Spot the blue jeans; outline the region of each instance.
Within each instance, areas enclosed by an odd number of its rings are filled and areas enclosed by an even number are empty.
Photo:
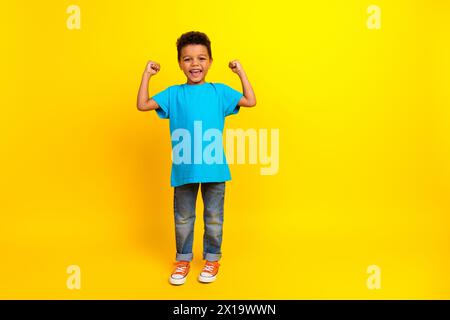
[[[204,221],[203,252],[203,259],[210,261],[218,261],[221,257],[221,250],[223,222],[225,182],[217,183],[201,183],[201,190],[204,206],[204,211],[203,215]],[[192,249],[193,244],[196,200],[200,183],[192,183],[179,186],[174,188],[174,211],[175,223],[176,245],[176,261],[192,261],[193,257]]]

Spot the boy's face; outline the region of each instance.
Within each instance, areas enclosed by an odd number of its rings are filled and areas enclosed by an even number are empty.
[[[199,44],[191,44],[182,48],[179,63],[180,69],[182,69],[187,78],[187,84],[200,84],[205,83],[205,78],[208,71],[212,63],[212,59],[210,59],[206,46]]]

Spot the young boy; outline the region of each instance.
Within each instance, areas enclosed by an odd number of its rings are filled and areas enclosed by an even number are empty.
[[[206,34],[192,31],[184,34],[177,40],[178,62],[180,68],[187,77],[186,83],[169,87],[149,99],[148,84],[151,77],[161,70],[158,62],[149,61],[143,74],[138,96],[137,106],[140,111],[155,110],[160,118],[169,119],[172,144],[172,160],[171,185],[174,189],[174,205],[176,248],[176,265],[169,279],[170,284],[179,285],[185,283],[193,256],[192,252],[196,200],[200,183],[204,207],[203,259],[206,260],[204,267],[198,278],[200,282],[208,283],[216,280],[221,252],[225,182],[231,180],[230,172],[223,153],[222,134],[225,117],[239,112],[240,107],[252,107],[256,105],[256,99],[251,85],[239,61],[235,59],[228,64],[231,70],[239,76],[242,84],[243,94],[222,83],[205,82],[205,78],[213,61],[210,41]],[[212,144],[219,142],[220,149],[215,148],[215,155],[207,156]],[[220,133],[219,141],[212,143],[213,137],[207,138],[207,133]],[[201,142],[196,141],[192,142],[190,136],[201,135]]]

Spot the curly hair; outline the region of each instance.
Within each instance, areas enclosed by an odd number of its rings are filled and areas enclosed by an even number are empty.
[[[210,40],[209,40],[208,36],[204,33],[196,31],[191,31],[181,35],[177,40],[176,44],[178,53],[178,60],[179,62],[182,48],[188,45],[193,44],[198,44],[206,46],[210,59],[212,59],[211,46]]]

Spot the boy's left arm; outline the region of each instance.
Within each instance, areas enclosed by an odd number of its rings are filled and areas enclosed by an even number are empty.
[[[239,100],[238,105],[244,107],[254,107],[256,104],[256,97],[252,87],[244,70],[242,66],[239,61],[240,60],[234,60],[229,63],[229,66],[233,72],[235,72],[240,78],[242,85],[243,93],[243,97]]]

